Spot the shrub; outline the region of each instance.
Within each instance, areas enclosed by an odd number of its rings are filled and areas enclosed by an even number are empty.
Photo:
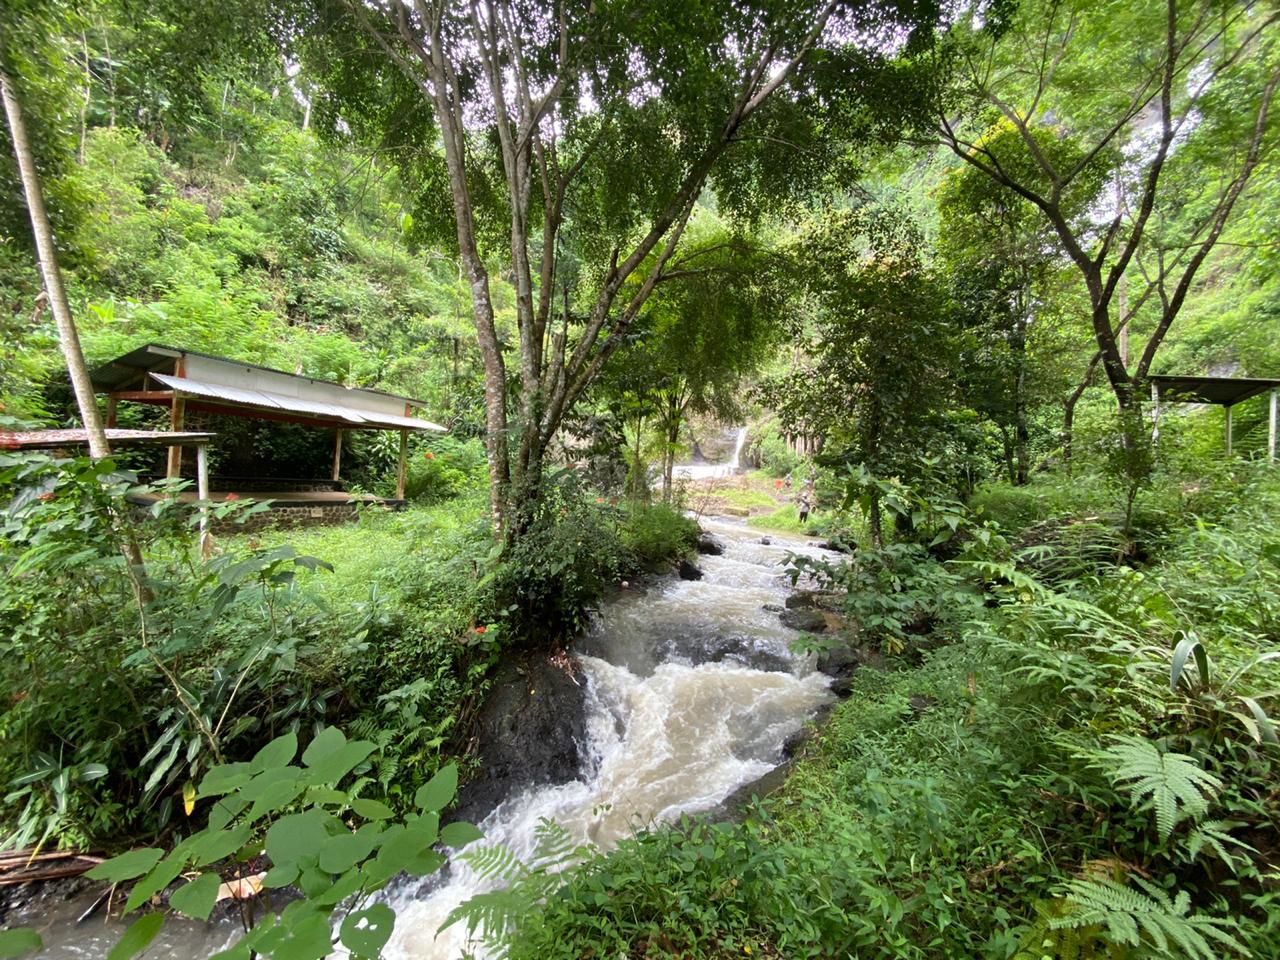
[[[622,545],[640,565],[652,568],[666,560],[686,554],[692,550],[697,540],[698,528],[697,522],[672,507],[662,503],[647,507],[636,505],[629,507],[623,518],[620,533]]]

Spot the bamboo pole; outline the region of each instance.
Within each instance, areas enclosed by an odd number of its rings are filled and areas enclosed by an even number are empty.
[[[88,441],[90,456],[96,460],[110,456],[109,445],[96,404],[92,386],[74,320],[70,309],[57,260],[54,240],[20,105],[13,82],[4,65],[0,62],[0,97],[3,101],[33,232],[41,274],[58,330],[60,344]]]

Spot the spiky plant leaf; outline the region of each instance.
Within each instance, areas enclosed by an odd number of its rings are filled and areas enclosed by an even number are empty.
[[[1237,859],[1243,859],[1243,853],[1228,851],[1228,845],[1238,848],[1242,851],[1253,853],[1257,852],[1252,846],[1230,835],[1230,829],[1241,824],[1228,821],[1210,821],[1199,825],[1188,835],[1185,847],[1188,859],[1196,859],[1206,847],[1212,850],[1228,867],[1232,872],[1236,871]]]
[[[1162,752],[1150,741],[1134,736],[1115,737],[1114,745],[1096,755],[1099,763],[1113,783],[1126,789],[1135,804],[1148,801],[1154,810],[1158,832],[1162,839],[1167,839],[1179,821],[1186,817],[1198,818],[1208,812],[1210,802],[1223,785],[1218,778],[1201,768],[1191,756],[1170,752]]]

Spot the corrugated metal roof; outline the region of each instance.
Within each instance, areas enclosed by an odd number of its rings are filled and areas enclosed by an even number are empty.
[[[252,363],[190,350],[184,350],[154,343],[143,345],[121,356],[100,365],[92,371],[91,378],[96,391],[110,392],[138,380],[142,375],[157,369],[172,368],[178,358],[185,356],[199,357],[312,383],[323,384],[386,398],[396,399],[420,408],[426,408],[427,404],[421,400],[367,387],[352,388],[328,381]]]
[[[1158,375],[1148,378],[1156,387],[1162,402],[1191,402],[1231,406],[1271,389],[1280,387],[1280,379]]]
[[[265,391],[247,389],[203,382],[187,378],[154,373],[150,375],[164,385],[181,393],[226,401],[234,404],[282,410],[346,422],[355,428],[396,428],[447,432],[446,428],[434,423],[416,418],[357,411],[347,407]]]

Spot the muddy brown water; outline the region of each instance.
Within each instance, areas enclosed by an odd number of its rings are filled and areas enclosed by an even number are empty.
[[[576,839],[607,849],[635,830],[716,807],[739,788],[760,778],[781,763],[785,744],[831,696],[828,678],[814,670],[811,658],[793,655],[789,646],[798,634],[780,624],[776,610],[791,589],[783,571],[788,552],[822,553],[801,541],[755,531],[735,522],[712,519],[702,523],[725,547],[723,555],[701,557],[702,580],[664,579],[644,593],[626,594],[608,603],[575,650],[585,678],[587,730],[582,774],[573,783],[529,788],[500,804],[480,825],[487,843],[503,843],[525,857],[533,851],[535,830],[543,817],[557,821]],[[460,925],[438,934],[445,917],[461,902],[490,885],[456,859],[443,883],[404,887],[385,896],[397,912],[396,931],[385,955],[396,960],[453,960],[469,948]],[[47,944],[41,958],[87,960],[104,959],[125,925],[100,913],[81,924],[75,921],[98,894],[91,889],[70,898],[40,896],[8,917],[9,924],[37,926]],[[193,960],[222,950],[239,935],[239,925],[231,919],[204,925],[172,918],[145,956],[149,960]]]

